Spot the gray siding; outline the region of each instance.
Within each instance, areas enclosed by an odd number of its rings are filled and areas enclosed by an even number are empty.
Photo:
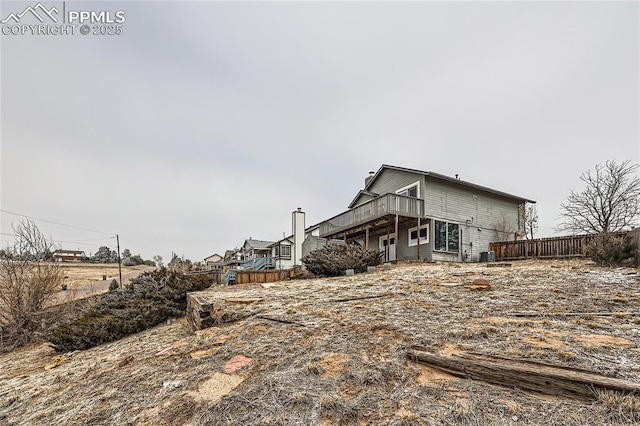
[[[504,218],[513,223],[515,229],[519,228],[519,205],[518,201],[494,194],[444,181],[418,173],[384,168],[368,191],[382,195],[395,192],[416,182],[421,183],[418,198],[424,199],[425,211],[423,223],[429,221],[430,229],[429,243],[420,246],[420,257],[427,260],[446,261],[479,261],[480,252],[488,251],[490,242],[498,240],[494,226]],[[460,254],[433,251],[434,235],[434,220],[458,223],[460,232]],[[417,256],[417,247],[408,247],[408,229],[416,225],[403,224],[399,227],[396,245],[396,255],[398,260],[415,260]],[[369,248],[379,249],[379,236],[371,236]],[[358,198],[356,205],[366,201],[369,197],[363,194]]]
[[[399,189],[412,184],[417,181],[420,181],[420,193],[418,198],[424,198],[423,194],[424,190],[424,176],[420,174],[390,169],[384,169],[373,184],[368,190],[374,193],[382,195],[388,193],[394,193]]]
[[[406,223],[399,225],[398,230],[398,235],[396,238],[396,260],[417,260],[417,246],[408,246],[408,231],[409,229],[417,226],[417,219],[416,222]],[[368,248],[372,250],[380,250],[380,238],[386,238],[387,232],[383,232],[370,235]],[[430,261],[432,257],[431,242],[431,235],[429,242],[420,246],[420,259]],[[429,223],[431,229],[430,221],[425,219],[421,221],[421,226]],[[364,238],[359,238],[361,245],[364,245]],[[390,230],[390,234],[392,234],[394,230]]]
[[[398,260],[417,260],[417,246],[409,246],[409,229],[417,226],[417,220],[416,223],[407,226],[399,227],[398,234],[396,251]],[[428,243],[420,245],[420,260],[432,260],[432,238],[430,234]],[[421,220],[421,226],[428,222],[425,220]],[[431,233],[431,224],[429,229]]]
[[[491,194],[463,188],[433,179],[427,179],[425,191],[425,211],[427,216],[434,219],[458,223],[460,225],[461,255],[468,255],[465,260],[478,261],[480,252],[489,250],[489,242],[496,241],[495,225],[502,220],[502,215],[514,224],[515,229],[518,229],[519,211],[519,205],[517,201]],[[448,254],[433,251],[433,260],[462,260]],[[431,232],[433,238],[433,225]]]
[[[356,207],[361,204],[366,202],[372,200],[374,197],[370,195],[362,193],[357,198],[353,204],[355,208]]]

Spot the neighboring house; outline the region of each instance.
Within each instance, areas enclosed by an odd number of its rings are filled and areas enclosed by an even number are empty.
[[[442,261],[479,261],[481,252],[488,251],[490,242],[502,239],[514,239],[522,231],[524,206],[535,201],[436,173],[382,164],[379,170],[366,178],[364,188],[357,193],[345,212],[339,214],[319,224],[319,237],[326,239],[339,239],[381,251],[387,261],[416,259]]]
[[[269,246],[273,243],[272,241],[258,240],[253,239],[250,237],[249,239],[245,240],[241,249],[242,253],[244,257],[245,261],[253,259],[265,257],[269,257],[271,252]]]
[[[242,269],[252,270],[273,269],[275,268],[274,260],[271,256],[271,250],[270,245],[274,243],[272,241],[258,240],[250,238],[245,240],[241,249],[242,254],[245,261],[241,266]]]
[[[230,250],[226,250],[223,261],[223,269],[226,273],[229,269],[234,270],[238,268],[238,266],[244,263],[244,257],[240,249],[234,249]]]
[[[235,280],[235,270],[290,269],[297,265],[302,265],[301,259],[303,255],[303,243],[307,237],[318,238],[320,228],[319,224],[305,228],[305,213],[299,208],[292,212],[292,234],[278,241],[256,240],[252,238],[246,239],[240,249],[226,250],[222,263],[225,274],[225,283]]]
[[[210,270],[223,270],[224,264],[224,258],[218,254],[214,254],[205,258],[204,259],[204,263],[205,269]]]
[[[299,207],[296,211],[292,212],[292,234],[270,245],[271,252],[270,256],[274,258],[275,269],[289,269],[302,264],[301,259],[304,255],[303,243],[305,239],[313,235],[318,235],[319,231],[319,225],[315,225],[307,228],[305,226],[305,214]]]
[[[84,251],[76,250],[66,250],[60,249],[56,250],[52,253],[53,257],[56,262],[78,262],[82,261],[82,259],[86,257]]]
[[[274,258],[275,264],[275,269],[291,269],[294,265],[293,254],[294,245],[294,241],[293,236],[289,236],[271,244],[269,247],[271,251],[270,256]]]

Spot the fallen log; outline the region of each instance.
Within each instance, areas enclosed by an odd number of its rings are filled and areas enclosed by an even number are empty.
[[[283,319],[265,316],[263,315],[257,315],[256,318],[272,321],[287,324],[295,325],[305,327],[306,325],[302,323],[294,321]]]
[[[327,302],[335,302],[333,303],[343,302],[356,301],[368,299],[380,298],[392,296],[392,294],[390,293],[386,293],[382,294],[373,295],[359,296],[355,296],[343,298],[327,300]]]
[[[419,347],[413,347],[406,356],[410,359],[454,376],[479,380],[498,385],[517,388],[549,395],[561,396],[590,401],[596,398],[594,390],[598,389],[640,394],[640,384],[629,381],[601,375],[587,370],[556,366],[525,360],[517,360],[477,354],[467,354],[444,356],[427,352]]]

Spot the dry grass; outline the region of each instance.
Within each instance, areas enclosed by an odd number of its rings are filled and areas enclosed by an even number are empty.
[[[107,277],[106,281],[109,282],[115,278],[117,279],[119,275],[117,264],[102,264],[80,263],[65,262],[60,264],[65,276],[69,277],[65,281],[70,289],[88,285],[103,280],[103,274]],[[122,266],[122,272],[123,276],[130,273],[143,270],[148,267],[145,265],[139,265],[130,267]]]
[[[112,343],[75,354],[52,370],[43,370],[55,354],[43,344],[0,356],[0,424],[162,424],[287,424],[314,425],[357,424],[419,425],[428,424],[498,425],[525,424],[566,425],[640,423],[638,397],[599,392],[590,403],[532,394],[436,373],[405,359],[406,347],[415,343],[441,353],[475,352],[533,360],[586,369],[636,382],[640,381],[640,328],[633,311],[638,309],[640,296],[639,279],[628,270],[603,269],[575,261],[514,263],[511,268],[487,268],[480,265],[400,265],[389,271],[339,278],[295,281],[266,289],[258,285],[220,287],[208,294],[226,311],[236,310],[240,319],[191,334],[183,319]],[[252,358],[252,362],[232,375],[223,374],[225,363],[238,354]],[[480,276],[492,282],[490,291],[473,291],[466,286]],[[261,298],[253,303],[223,302],[244,297]],[[624,310],[626,317],[598,316],[598,312],[616,312]],[[566,316],[568,312],[590,312],[592,317]],[[346,301],[342,299],[365,295],[383,297]]]

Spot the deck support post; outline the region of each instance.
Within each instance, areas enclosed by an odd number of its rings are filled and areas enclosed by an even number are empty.
[[[420,243],[421,245],[420,238],[420,228],[421,224],[420,217],[418,217],[417,222],[417,260],[420,261]],[[409,234],[409,238],[410,240],[410,236]]]
[[[388,225],[387,227],[387,236],[385,248],[385,261],[388,262],[389,262],[389,253],[390,247],[389,249],[390,241],[390,231]]]
[[[365,229],[365,248],[368,249],[369,249],[369,225],[367,225]]]
[[[397,262],[398,256],[398,216],[396,213],[395,220],[395,242],[396,240],[395,249],[396,253],[395,254],[395,259]]]

